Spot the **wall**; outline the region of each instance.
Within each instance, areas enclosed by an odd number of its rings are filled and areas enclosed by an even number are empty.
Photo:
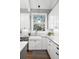
[[[30,29],[30,14],[28,13],[21,13],[20,16],[20,28],[23,29],[23,28]]]
[[[59,27],[59,3],[57,3],[57,4],[51,12],[48,17],[48,27],[49,29],[53,29],[54,28],[55,29]]]

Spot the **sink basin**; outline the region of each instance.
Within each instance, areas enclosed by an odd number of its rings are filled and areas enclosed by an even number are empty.
[[[41,39],[41,36],[30,36],[29,39]]]

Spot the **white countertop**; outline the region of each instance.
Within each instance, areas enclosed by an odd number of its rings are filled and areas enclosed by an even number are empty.
[[[20,52],[21,52],[23,48],[27,45],[28,41],[23,41],[21,42],[20,43]]]
[[[50,36],[46,35],[40,35],[46,37],[49,39],[50,39],[58,45],[59,45],[59,33],[57,28],[55,31],[54,29],[54,35]]]
[[[44,35],[40,35],[38,36],[45,37],[52,40],[53,41],[58,45],[59,45],[59,35],[57,34],[53,36]]]
[[[46,36],[57,44],[59,45],[59,37],[57,36]]]
[[[46,35],[38,35],[35,37],[36,36],[31,36],[29,37],[33,39],[34,38],[32,37],[41,39],[41,37],[44,37],[49,39],[56,43],[58,46],[59,44],[59,35],[50,36]]]
[[[49,39],[56,43],[58,46],[59,44],[59,34],[58,29],[56,30],[54,30],[54,36],[52,35],[53,36],[49,36],[45,33],[39,34],[39,33],[36,35],[35,36],[33,32],[32,35],[30,38],[34,39],[32,38],[36,36],[36,38],[41,38],[39,36],[48,38]]]
[[[32,40],[33,38],[33,40],[36,39],[38,40],[41,39],[41,36],[31,36],[28,38]]]

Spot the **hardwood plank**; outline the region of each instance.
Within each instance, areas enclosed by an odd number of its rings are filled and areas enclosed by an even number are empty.
[[[26,53],[27,59],[50,59],[49,55],[48,55],[47,51],[43,50],[43,51],[38,50],[40,51],[27,51],[27,55]]]

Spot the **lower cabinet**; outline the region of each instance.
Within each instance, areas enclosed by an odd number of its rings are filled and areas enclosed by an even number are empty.
[[[48,46],[47,50],[49,54],[51,59],[59,59],[59,50],[58,52],[59,48],[59,47],[50,40],[48,40]]]
[[[41,40],[29,40],[29,50],[40,50],[41,48]]]
[[[47,50],[51,59],[59,59],[59,46],[57,45],[49,39],[48,39],[44,37],[40,38],[35,39],[37,38],[33,39],[29,39],[29,50]]]
[[[27,51],[27,44],[20,53],[20,59],[27,59],[26,55]]]
[[[41,40],[40,38],[36,39],[29,39],[29,50],[46,50],[47,48],[47,38],[41,37]]]
[[[42,36],[41,43],[41,49],[43,50],[47,50],[47,38],[43,37]]]

